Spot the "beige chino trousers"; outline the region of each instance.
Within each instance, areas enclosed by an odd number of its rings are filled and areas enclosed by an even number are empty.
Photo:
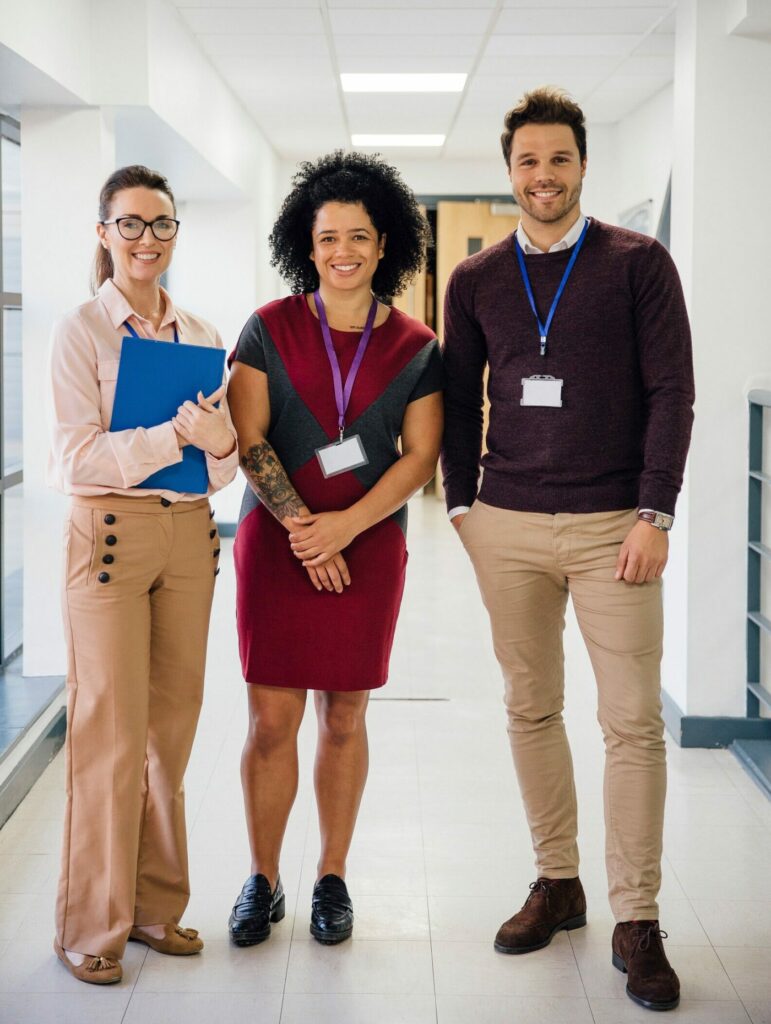
[[[472,561],[491,623],[495,652],[503,672],[509,735],[515,767],[533,841],[538,875],[553,879],[578,876],[577,809],[571,754],[563,724],[564,688],[563,630],[567,596],[571,596],[579,625],[593,665],[598,691],[598,718],[604,737],[606,754],[604,782],[605,843],[610,905],[617,921],[658,919],[657,897],[660,886],[666,770],[660,695],[660,668],[663,628],[661,579],[637,585],[613,579],[620,546],[637,519],[635,510],[585,514],[539,514],[503,510],[476,501],[460,526],[460,536]]]
[[[219,543],[207,499],[165,505],[156,496],[128,497],[109,495],[91,498],[74,497],[65,528],[64,622],[68,652],[65,823],[56,916],[57,939],[65,949],[120,959],[132,925],[178,923],[187,905],[189,893],[183,782],[202,701],[207,638]]]

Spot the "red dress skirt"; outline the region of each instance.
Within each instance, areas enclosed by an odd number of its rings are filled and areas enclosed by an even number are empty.
[[[295,688],[346,691],[371,689],[384,685],[404,586],[406,563],[406,508],[360,534],[343,552],[352,581],[341,594],[315,589],[304,566],[291,551],[287,531],[247,488],[235,542],[238,638],[244,678],[251,683]],[[348,411],[346,435],[359,434],[369,461],[365,466],[326,479],[314,452],[337,437],[337,416],[331,374],[319,326],[303,296],[292,296],[257,310],[245,327],[232,358],[267,373],[271,408],[269,439],[300,497],[313,512],[345,509],[361,498],[399,457],[397,442],[407,404],[442,388],[442,374],[436,339],[425,326],[394,309],[373,335],[357,376]],[[332,337],[345,379],[361,334],[332,330]]]

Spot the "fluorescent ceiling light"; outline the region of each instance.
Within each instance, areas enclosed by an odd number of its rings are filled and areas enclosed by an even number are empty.
[[[446,136],[442,134],[352,134],[351,139],[354,147],[376,147],[380,146],[401,147],[440,147],[444,144]]]
[[[444,92],[455,93],[463,91],[467,77],[466,73],[349,73],[340,73],[343,92]]]

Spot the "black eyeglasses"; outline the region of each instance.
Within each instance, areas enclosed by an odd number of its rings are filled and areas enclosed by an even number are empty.
[[[146,228],[150,227],[155,238],[160,241],[169,241],[174,238],[177,232],[180,222],[172,218],[160,217],[149,223],[138,217],[124,216],[111,221],[100,221],[103,226],[115,224],[121,236],[127,240],[137,240],[142,237]]]

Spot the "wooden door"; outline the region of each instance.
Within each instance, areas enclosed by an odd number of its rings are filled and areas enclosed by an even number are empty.
[[[448,279],[455,266],[469,256],[500,241],[515,230],[519,222],[518,209],[512,203],[511,212],[507,209],[497,212],[506,204],[483,202],[462,202],[442,201],[437,204],[437,331],[439,339],[443,340],[443,313],[444,295]]]
[[[425,262],[419,273],[408,287],[401,295],[394,297],[393,306],[408,315],[431,326],[431,319],[428,315],[427,302],[427,289],[430,284],[427,277]],[[420,209],[424,216],[426,215],[426,208],[421,205]]]

